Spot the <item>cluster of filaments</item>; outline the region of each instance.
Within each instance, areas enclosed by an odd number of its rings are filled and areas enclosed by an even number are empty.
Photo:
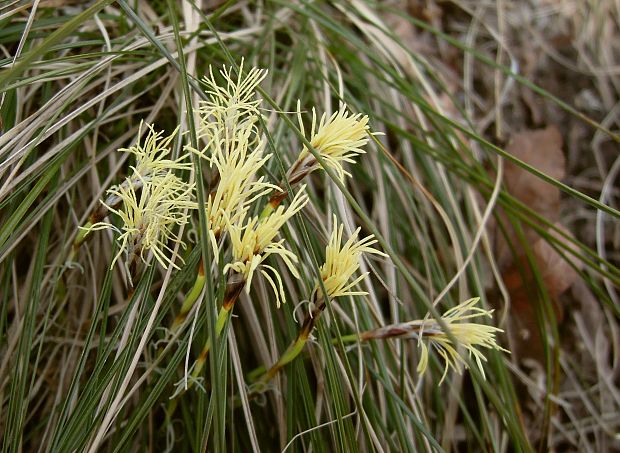
[[[147,265],[153,256],[164,268],[178,267],[175,246],[185,247],[180,230],[193,216],[192,211],[204,208],[210,245],[216,258],[229,246],[230,258],[223,268],[229,279],[240,280],[248,293],[255,275],[260,274],[272,288],[277,306],[287,301],[281,271],[265,262],[271,256],[277,256],[293,277],[299,278],[298,258],[279,237],[283,226],[309,202],[306,186],[298,184],[310,173],[326,165],[342,180],[350,175],[344,167],[361,154],[370,134],[367,116],[351,114],[343,103],[333,115],[323,114],[319,119],[313,108],[310,131],[306,131],[299,104],[297,115],[300,129],[314,150],[304,146],[280,184],[273,184],[260,174],[272,155],[265,152],[266,144],[262,130],[263,119],[256,93],[258,84],[266,77],[267,71],[254,68],[244,74],[243,63],[238,73],[225,67],[216,78],[211,70],[205,81],[207,98],[198,108],[201,120],[198,128],[199,150],[186,145],[178,158],[170,158],[172,143],[178,131],[166,137],[149,125],[145,138],[129,148],[120,150],[134,155],[135,162],[130,175],[120,184],[109,189],[102,205],[117,216],[120,223],[98,222],[88,226],[88,230],[111,229],[118,233],[119,250],[113,260],[112,265],[124,254],[127,269],[140,260]],[[333,228],[313,294],[315,301],[332,300],[339,297],[366,295],[358,286],[367,275],[358,273],[363,254],[386,255],[372,247],[376,242],[372,235],[358,240],[359,228],[348,238],[344,238],[343,227],[333,216]],[[460,330],[449,312],[446,318],[457,337],[478,362],[485,359],[475,347],[498,348],[493,331],[481,324]],[[191,173],[190,152],[204,160],[215,174],[213,190],[206,196],[206,206],[197,206],[194,185],[182,180]],[[418,338],[426,333],[430,343],[449,365],[459,371],[464,361],[436,324],[417,325]],[[419,371],[426,369],[428,347],[423,344]],[[269,200],[259,216],[251,215],[264,201]],[[296,193],[286,194],[284,187],[293,188]],[[483,332],[483,338],[476,337],[476,332]],[[288,197],[287,206],[280,203]]]
[[[174,232],[189,221],[189,211],[198,208],[194,199],[195,184],[186,183],[176,172],[191,170],[191,163],[187,161],[187,154],[175,159],[169,159],[170,145],[178,130],[174,131],[170,136],[164,137],[162,132],[156,132],[152,125],[147,125],[145,139],[128,148],[118,150],[134,155],[136,164],[130,167],[132,173],[124,179],[121,184],[111,187],[107,192],[107,198],[100,203],[109,211],[117,215],[121,219],[120,227],[108,222],[101,221],[88,226],[86,230],[112,229],[118,233],[119,250],[112,261],[112,267],[124,252],[126,256],[126,266],[130,280],[139,261],[148,262],[152,256],[165,268],[171,267],[180,268],[172,259],[173,251],[169,244],[174,243],[185,246],[179,234]],[[139,136],[142,136],[144,124],[140,123]]]

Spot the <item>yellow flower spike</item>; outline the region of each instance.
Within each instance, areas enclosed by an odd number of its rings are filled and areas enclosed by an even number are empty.
[[[256,179],[256,174],[272,155],[263,156],[264,142],[259,138],[257,123],[261,115],[259,108],[260,100],[255,99],[257,85],[267,76],[267,71],[253,68],[247,74],[243,73],[243,59],[237,76],[233,76],[233,69],[225,67],[219,72],[225,82],[223,86],[219,85],[210,66],[209,76],[204,79],[208,100],[201,103],[200,110],[201,122],[199,130],[200,137],[206,139],[206,146],[201,150],[187,148],[209,162],[211,167],[215,166],[219,176],[217,187],[208,197],[206,208],[210,242],[216,258],[219,254],[217,241],[229,224],[238,224],[244,219],[252,202],[274,189],[279,190],[278,186],[265,182],[264,177]]]
[[[185,154],[175,160],[167,158],[170,152],[170,144],[178,132],[178,127],[167,137],[163,137],[164,131],[156,132],[153,125],[145,124],[148,131],[146,137],[128,148],[120,148],[119,151],[126,152],[134,155],[136,159],[136,164],[133,168],[134,172],[133,180],[143,179],[146,180],[152,175],[164,175],[170,171],[175,170],[190,170],[192,166],[191,162],[182,162],[188,158],[188,154]],[[143,121],[141,121],[138,136],[142,136]]]
[[[475,306],[481,298],[472,298],[446,311],[442,316],[443,321],[447,324],[452,334],[458,341],[458,345],[462,346],[475,360],[478,368],[484,379],[485,375],[482,362],[487,360],[478,348],[494,349],[509,353],[509,351],[499,346],[496,340],[496,334],[504,330],[492,326],[471,322],[461,322],[480,317],[492,317],[493,310],[486,310]],[[461,374],[467,363],[437,321],[429,319],[422,321],[413,321],[405,324],[412,326],[420,327],[420,335],[415,335],[419,338],[421,349],[421,355],[418,367],[418,373],[423,374],[428,366],[429,347],[435,350],[445,362],[444,372],[439,384],[441,384],[447,375],[449,368]],[[430,346],[428,347],[422,342],[426,340]]]
[[[342,244],[344,224],[339,225],[335,215],[333,221],[334,227],[328,244],[326,248],[326,260],[324,265],[320,267],[320,273],[328,298],[351,295],[363,295],[367,292],[353,290],[356,284],[368,274],[363,274],[351,282],[348,281],[359,269],[362,253],[368,253],[388,256],[370,246],[377,242],[372,235],[358,241],[359,227],[344,244]],[[310,313],[305,318],[296,338],[279,358],[260,378],[252,391],[254,393],[262,391],[270,380],[287,364],[294,360],[302,352],[322,313],[326,307],[326,301],[323,299],[315,303]],[[316,296],[320,290],[318,282],[313,292],[312,300],[316,302]],[[272,287],[276,291],[275,283],[270,280]],[[355,334],[354,339],[359,338]]]
[[[303,208],[308,201],[308,197],[303,185],[287,208],[280,206],[268,217],[261,219],[255,217],[248,220],[245,224],[241,221],[235,225],[229,222],[227,227],[232,245],[233,261],[224,267],[225,273],[231,270],[243,275],[246,283],[245,288],[249,293],[254,273],[260,266],[265,268],[260,270],[274,290],[277,306],[285,302],[285,297],[281,277],[275,268],[261,264],[269,255],[278,255],[295,277],[299,279],[299,274],[295,267],[297,260],[296,255],[285,248],[283,244],[284,240],[273,242],[282,226],[295,214]]]
[[[368,116],[359,113],[354,115],[348,112],[346,105],[342,104],[339,110],[327,118],[326,112],[322,115],[317,125],[316,109],[312,108],[312,121],[309,140],[313,148],[317,150],[327,165],[333,169],[341,180],[350,175],[343,167],[343,162],[355,163],[354,158],[358,155],[366,152],[361,148],[367,144],[369,131]],[[289,171],[288,180],[291,185],[299,181],[309,173],[321,167],[305,145],[298,158]],[[299,100],[297,106],[298,120],[302,134],[306,135],[301,114]]]
[[[127,192],[131,186],[134,190],[139,190],[145,181],[149,182],[153,178],[164,175],[173,170],[190,170],[193,165],[189,162],[184,162],[190,154],[186,153],[176,159],[169,159],[170,145],[178,131],[178,127],[171,135],[163,137],[164,131],[156,132],[153,125],[147,125],[148,132],[144,138],[128,148],[120,148],[119,151],[133,154],[136,160],[135,165],[130,167],[133,171],[132,175],[124,180],[116,190]],[[90,215],[88,227],[101,221],[107,214],[107,207],[118,207],[122,200],[116,192],[109,190],[107,196],[102,204]],[[85,238],[89,228],[82,228],[83,234],[78,235],[73,247],[79,247]],[[141,137],[145,123],[141,120],[138,137]]]
[[[201,137],[206,137],[209,143],[217,139],[234,140],[236,136],[237,127],[249,127],[255,131],[253,126],[260,117],[259,105],[261,100],[255,100],[256,87],[267,76],[267,70],[252,68],[247,75],[243,74],[244,61],[242,60],[237,78],[233,74],[233,69],[225,67],[219,72],[225,81],[225,86],[220,86],[214,76],[212,67],[209,68],[209,76],[203,79],[209,99],[201,102],[199,110],[202,119],[199,133]]]
[[[165,175],[153,174],[148,180],[136,175],[141,181],[141,190],[138,194],[133,184],[122,184],[107,190],[108,198],[112,197],[119,198],[122,202],[122,206],[118,208],[106,205],[107,209],[120,217],[122,224],[120,229],[108,222],[99,222],[90,226],[88,230],[112,229],[120,234],[117,239],[120,244],[120,249],[112,262],[112,267],[123,252],[127,254],[129,260],[139,256],[143,262],[148,263],[144,252],[151,252],[157,261],[165,268],[171,266],[179,268],[168,255],[173,249],[167,245],[169,241],[180,244],[184,248],[184,243],[173,231],[174,227],[186,224],[190,216],[186,210],[196,209],[197,205],[193,200],[194,184],[187,184],[169,171]]]
[[[328,244],[326,248],[326,261],[320,268],[320,275],[325,289],[329,298],[367,294],[366,292],[352,289],[366,277],[367,273],[362,274],[352,281],[348,281],[358,270],[360,266],[360,259],[363,253],[375,254],[387,257],[386,254],[370,247],[378,241],[371,235],[357,241],[360,230],[358,227],[348,240],[342,245],[344,224],[338,224],[335,214],[333,218],[334,227]],[[316,291],[320,291],[320,285],[316,284]]]
[[[253,132],[250,124],[237,130],[237,138],[226,147],[218,146],[212,146],[212,153],[210,157],[201,152],[191,150],[207,160],[217,169],[219,176],[219,181],[216,189],[208,196],[206,210],[210,239],[216,258],[219,253],[216,239],[226,230],[227,223],[236,224],[245,216],[251,204],[260,197],[267,194],[273,190],[280,190],[278,186],[265,181],[264,176],[257,179],[255,176],[272,155],[263,156],[264,144],[260,139],[253,146],[250,142]]]

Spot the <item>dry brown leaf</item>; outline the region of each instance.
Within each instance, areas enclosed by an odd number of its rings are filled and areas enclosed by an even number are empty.
[[[545,120],[544,113],[544,99],[542,99],[530,90],[526,88],[521,88],[520,91],[521,97],[530,114],[532,122],[536,125],[541,125]]]
[[[560,180],[564,178],[566,162],[562,149],[562,138],[557,126],[550,126],[544,129],[523,131],[515,134],[507,148],[508,152],[520,160],[556,179]],[[550,221],[555,222],[559,221],[561,195],[560,190],[513,163],[505,163],[504,180],[507,191],[514,197]],[[496,230],[495,242],[496,259],[500,268],[505,268],[512,263],[513,257],[505,238]],[[517,237],[504,214],[500,213],[498,219],[510,236]],[[529,243],[535,243],[539,238],[538,233],[528,228],[524,228],[524,234]]]
[[[566,164],[564,155],[562,151],[562,137],[557,127],[552,125],[544,129],[523,131],[514,135],[507,149],[510,154],[551,177],[560,180],[564,178]],[[505,169],[504,180],[509,193],[537,212],[555,223],[559,216],[560,190],[513,163],[507,162]]]
[[[566,259],[557,251],[545,239],[540,239],[533,245],[533,253],[540,272],[542,272],[542,279],[551,297],[555,299],[571,287],[578,277],[577,269],[581,269],[581,262],[576,260],[567,252],[564,253]],[[563,242],[567,241],[560,234],[554,231],[548,230],[548,234]],[[565,234],[572,238],[574,237],[571,232],[561,225],[557,223],[555,226]]]
[[[558,318],[562,319],[562,311],[558,299],[578,278],[578,272],[572,267],[577,265],[575,260],[568,261],[534,230],[524,225],[523,232],[525,239],[531,246],[531,252],[536,267],[536,275],[524,252],[515,258],[511,253],[505,238],[499,234],[496,238],[496,256],[502,272],[502,277],[511,297],[511,321],[519,334],[516,346],[521,356],[542,360],[542,343],[539,337],[536,315],[536,307],[543,302],[539,293],[536,289],[537,274],[554,305],[555,313]],[[566,163],[562,148],[562,138],[557,126],[550,126],[544,129],[523,131],[515,134],[507,148],[508,152],[520,160],[553,178],[560,180],[564,178]],[[571,237],[571,233],[559,223],[561,196],[560,190],[515,164],[508,162],[505,166],[504,181],[507,191],[514,197],[542,216],[554,223],[561,232]],[[508,236],[508,241],[518,247],[517,236],[505,214],[501,213],[498,218]],[[564,244],[566,239],[551,229],[546,233]]]
[[[518,348],[521,355],[532,358],[542,360],[542,345],[538,332],[534,306],[543,302],[535,289],[536,283],[534,272],[525,256],[523,256],[503,273],[502,277],[511,296],[511,319],[520,334],[518,340]],[[549,296],[554,304],[555,314],[559,321],[562,319],[563,313],[562,308],[558,301],[559,296],[571,287],[577,280],[579,275],[574,265],[577,269],[581,268],[581,263],[571,257],[570,253],[564,252],[566,259],[543,238],[539,238],[532,247],[532,256],[536,265],[537,271]],[[567,240],[553,230],[547,230],[548,234],[563,242]],[[565,234],[574,237],[567,229],[559,224],[554,225]]]
[[[406,50],[416,55],[422,55],[427,59],[431,59],[434,65],[440,65],[439,74],[448,81],[460,81],[460,70],[455,68],[451,64],[457,59],[458,51],[441,39],[437,39],[434,34],[414,25],[410,18],[415,18],[430,24],[437,29],[442,29],[443,9],[434,3],[423,0],[397,0],[390,3],[390,8],[394,12],[382,11],[381,16],[389,30],[397,37],[398,45],[390,38],[384,43],[399,63],[406,69],[409,65],[409,57]],[[454,52],[452,59],[446,57],[447,52]],[[452,70],[456,70],[454,74],[446,74]],[[404,49],[399,46],[404,45]]]

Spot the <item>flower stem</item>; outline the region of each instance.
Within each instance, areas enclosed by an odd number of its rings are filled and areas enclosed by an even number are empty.
[[[198,299],[205,284],[204,260],[201,257],[199,264],[199,269],[193,286],[191,290],[187,295],[179,312],[172,323],[170,330],[174,333],[186,319],[188,314]]]
[[[191,376],[196,379],[200,374],[206,362],[207,357],[211,347],[211,342],[208,338],[196,361]],[[215,337],[217,341],[231,313],[232,308],[229,310],[223,307],[219,311],[218,317],[216,322]]]
[[[259,219],[264,219],[273,213],[273,212],[282,202],[286,198],[289,193],[285,189],[278,192],[271,196],[267,204],[263,209],[260,214]]]
[[[93,224],[90,220],[82,227],[85,229],[79,229],[76,237],[73,244],[73,250],[77,251],[81,245],[85,240],[89,232],[87,229],[91,227]]]
[[[339,338],[335,338],[332,340],[332,344],[337,344],[339,340],[343,343],[353,343],[361,341],[364,341],[361,336],[360,334],[350,334],[348,335],[342,336],[338,339]]]
[[[260,378],[257,383],[259,388],[263,388],[283,367],[295,359],[302,351],[307,343],[308,337],[298,336],[295,340],[280,357],[276,363],[265,373]]]
[[[250,392],[249,396],[251,397],[263,391],[267,384],[281,369],[300,355],[304,348],[314,328],[326,306],[325,302],[321,302],[316,305],[305,319],[299,332],[295,340],[289,346],[276,362],[267,372],[263,374],[256,384],[255,391]],[[314,293],[313,299],[316,299],[316,293]]]
[[[215,339],[217,340],[223,330],[225,325],[231,314],[235,304],[245,284],[245,282],[241,274],[233,274],[228,281],[223,304],[219,312],[215,328]],[[191,388],[194,382],[199,376],[206,362],[211,346],[210,337],[203,347],[199,356],[196,361],[191,375],[192,379],[188,380],[186,389],[175,398],[170,401],[166,410],[166,420],[170,420],[176,409],[179,397],[184,393]]]
[[[235,304],[245,284],[241,274],[233,274],[228,281],[223,304],[219,312],[215,327],[215,339],[217,340],[221,334],[233,310]],[[208,339],[202,349],[195,363],[191,376],[196,379],[200,374],[206,362],[211,346],[211,341]],[[188,382],[188,390],[194,380],[194,378]]]

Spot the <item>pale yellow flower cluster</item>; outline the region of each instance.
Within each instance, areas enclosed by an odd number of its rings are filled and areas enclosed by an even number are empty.
[[[152,179],[164,176],[171,171],[178,170],[191,170],[191,163],[187,159],[188,155],[184,154],[176,159],[169,159],[170,149],[170,144],[178,132],[178,128],[173,131],[169,136],[165,136],[163,131],[156,132],[153,125],[145,124],[141,121],[139,127],[138,137],[142,137],[142,131],[145,126],[147,130],[147,134],[143,141],[139,140],[133,145],[128,148],[120,148],[119,151],[128,153],[133,155],[135,159],[135,165],[130,166],[133,172],[120,184],[127,190],[131,185],[136,190],[140,189],[144,183],[150,183]],[[105,201],[101,203],[105,206],[116,206],[122,201],[114,191],[109,190]]]
[[[224,267],[224,271],[242,274],[249,292],[255,271],[260,271],[274,290],[277,306],[286,299],[279,271],[263,262],[271,255],[279,256],[294,277],[300,277],[296,269],[297,257],[284,247],[284,241],[277,239],[281,227],[309,201],[303,186],[287,208],[273,206],[268,215],[250,218],[250,209],[263,197],[277,190],[280,201],[285,198],[282,190],[258,174],[272,156],[265,153],[265,144],[260,126],[262,117],[260,102],[256,94],[258,85],[265,79],[268,71],[253,68],[244,73],[243,61],[238,71],[225,67],[215,75],[212,68],[203,81],[206,87],[206,99],[199,106],[198,135],[202,149],[184,148],[208,162],[217,173],[217,186],[207,197],[205,209],[210,243],[216,258],[220,255],[220,239],[228,235],[231,245],[232,261]],[[114,261],[124,252],[130,257],[138,255],[146,262],[148,251],[165,267],[172,265],[170,242],[184,244],[175,233],[175,228],[186,223],[191,215],[187,211],[197,207],[193,197],[194,185],[188,185],[171,172],[192,169],[185,153],[178,159],[170,159],[170,145],[177,131],[167,137],[148,126],[149,131],[145,139],[126,149],[120,149],[136,156],[132,174],[120,185],[109,190],[103,205],[121,218],[122,225],[119,229],[106,222],[99,222],[89,226],[89,230],[112,228],[119,232],[120,250]],[[341,179],[348,174],[341,165],[346,162],[352,163],[368,140],[368,117],[349,114],[344,105],[330,117],[325,114],[318,120],[314,108],[309,141]],[[335,272],[330,276],[325,273],[325,281],[335,296],[357,293],[352,290],[362,277],[347,285],[347,281],[357,270],[360,253],[371,250],[371,237],[354,244],[357,233],[342,248],[331,252],[323,272]],[[297,160],[297,171],[290,172],[291,184],[295,184],[304,176],[321,166],[304,146]],[[301,130],[305,134],[301,113],[297,113]],[[332,255],[339,263],[328,264]]]
[[[191,170],[191,162],[187,161],[187,153],[176,159],[169,159],[170,149],[171,143],[178,131],[178,126],[169,136],[165,137],[163,131],[156,132],[153,125],[146,125],[148,133],[142,142],[140,141],[128,148],[120,148],[119,151],[126,152],[134,155],[136,161],[135,165],[131,167],[134,173],[132,177],[137,180],[147,180],[153,176],[162,176],[174,170]],[[139,128],[138,136],[142,137],[142,130],[145,122],[141,121]]]
[[[208,100],[201,102],[199,110],[202,119],[199,130],[199,137],[207,140],[207,149],[214,141],[219,146],[229,146],[237,140],[239,132],[248,129],[253,133],[248,137],[243,137],[244,140],[256,138],[258,133],[256,125],[261,116],[260,109],[260,100],[256,99],[256,89],[259,84],[266,76],[268,71],[255,68],[251,69],[248,74],[244,76],[243,69],[244,64],[242,60],[237,76],[232,75],[233,69],[225,67],[219,72],[224,80],[226,86],[221,86],[214,76],[212,66],[209,70],[209,76],[203,79],[206,89]]]
[[[277,185],[266,182],[262,176],[257,178],[257,174],[272,154],[264,155],[264,142],[259,135],[260,103],[255,94],[257,85],[265,78],[268,71],[253,69],[244,77],[242,63],[238,77],[233,77],[231,68],[224,68],[220,73],[225,82],[224,87],[218,84],[211,69],[209,77],[205,79],[209,100],[202,103],[200,111],[201,116],[200,133],[206,144],[202,151],[194,151],[216,168],[218,175],[218,187],[209,195],[206,207],[210,239],[215,256],[219,255],[218,238],[227,231],[232,247],[232,262],[224,266],[224,273],[232,271],[242,275],[245,281],[245,287],[249,292],[255,271],[262,266],[261,273],[273,288],[278,307],[285,298],[281,277],[277,269],[262,262],[270,255],[279,255],[296,278],[300,276],[294,266],[298,258],[283,246],[283,240],[274,241],[284,223],[302,208],[309,199],[302,188],[287,209],[281,208],[265,219],[248,218],[248,212],[253,203],[273,190],[280,190]]]
[[[185,170],[190,168],[190,164],[185,162],[186,154],[175,160],[168,159],[170,151],[169,146],[177,131],[165,138],[162,132],[156,132],[151,125],[147,125],[148,133],[145,139],[126,149],[120,149],[135,155],[136,163],[132,168],[133,172],[121,184],[108,189],[106,200],[101,202],[109,211],[119,216],[122,221],[120,229],[108,222],[98,222],[88,226],[86,230],[112,229],[118,232],[119,251],[112,261],[112,266],[125,251],[129,263],[138,257],[147,263],[149,251],[164,268],[171,266],[178,268],[170,256],[172,250],[168,244],[169,240],[184,246],[180,237],[174,233],[174,229],[187,223],[190,216],[188,211],[197,208],[194,198],[195,185],[186,183],[170,170]]]
[[[225,82],[225,86],[219,86],[210,67],[210,76],[204,79],[208,100],[201,103],[199,132],[200,138],[205,140],[206,144],[202,150],[189,149],[208,161],[212,167],[216,168],[218,175],[217,187],[207,198],[206,214],[211,245],[216,259],[219,254],[218,240],[229,224],[239,224],[245,217],[250,207],[255,201],[278,187],[265,181],[264,177],[256,178],[257,173],[270,158],[272,154],[264,155],[264,142],[260,139],[256,124],[261,116],[259,108],[260,101],[255,99],[256,86],[267,76],[267,71],[254,68],[243,77],[243,61],[237,78],[232,76],[232,68],[224,68],[219,72]]]
[[[320,268],[320,276],[322,280],[322,284],[329,298],[358,295],[366,295],[366,291],[354,290],[355,286],[366,277],[367,273],[361,274],[353,280],[349,281],[358,270],[360,266],[360,260],[363,253],[376,254],[386,257],[387,255],[371,247],[377,241],[372,234],[358,241],[357,240],[361,228],[356,229],[346,242],[342,245],[344,224],[338,225],[336,215],[333,219],[334,226],[329,242],[326,248],[326,261]],[[315,290],[320,291],[321,285],[317,283]]]
[[[496,327],[474,322],[462,322],[481,317],[491,318],[493,310],[488,310],[475,306],[481,298],[472,298],[448,310],[442,315],[442,319],[448,327],[453,336],[458,342],[458,346],[451,341],[446,333],[436,320],[432,319],[407,323],[411,326],[419,326],[419,344],[422,349],[418,369],[421,374],[425,372],[428,366],[428,359],[429,351],[424,341],[441,356],[445,363],[444,372],[439,384],[443,382],[450,368],[461,375],[463,368],[467,368],[467,363],[458,350],[459,346],[463,347],[474,359],[483,377],[484,373],[482,362],[487,360],[478,348],[494,349],[509,352],[497,344],[496,333],[504,331]]]
[[[246,290],[249,291],[255,270],[260,266],[266,268],[260,272],[267,280],[275,293],[277,306],[286,301],[281,278],[278,271],[274,268],[262,263],[269,255],[276,255],[280,257],[294,276],[300,278],[295,266],[297,262],[297,256],[283,246],[283,240],[273,242],[282,226],[295,214],[303,208],[308,201],[308,197],[305,192],[305,187],[303,185],[287,209],[281,206],[269,216],[265,218],[254,217],[243,223],[229,225],[229,230],[232,247],[233,262],[226,265],[224,271],[231,270],[243,274],[246,282]],[[266,270],[271,272],[271,277]]]
[[[190,185],[184,182],[172,173],[168,173],[153,179],[148,183],[144,181],[138,196],[133,185],[128,186],[123,185],[110,189],[108,193],[119,197],[123,202],[123,209],[115,209],[110,206],[106,207],[121,218],[123,225],[118,238],[120,249],[113,261],[112,266],[125,249],[129,255],[135,254],[140,256],[142,260],[146,262],[145,252],[150,251],[161,265],[167,269],[169,265],[179,268],[171,259],[166,252],[172,253],[172,249],[167,245],[169,240],[182,243],[181,239],[173,231],[174,227],[183,225],[188,222],[189,218],[188,210],[195,209],[197,204],[193,201],[194,184]],[[92,229],[109,228],[119,230],[110,223],[101,222],[93,225]]]
[[[240,130],[233,146],[229,146],[227,150],[219,146],[213,148],[213,154],[207,158],[217,169],[219,178],[217,188],[208,196],[206,210],[209,233],[214,255],[218,255],[217,239],[225,231],[228,224],[238,224],[246,215],[252,203],[273,190],[279,190],[277,185],[266,182],[263,175],[256,180],[256,174],[269,159],[271,154],[264,156],[262,142],[258,142],[252,150],[250,140],[251,129],[247,126],[244,130]]]
[[[324,160],[326,165],[332,169],[342,181],[345,176],[352,176],[344,168],[344,162],[355,163],[354,158],[358,155],[366,152],[361,148],[367,144],[369,135],[368,116],[359,114],[353,115],[347,111],[346,107],[343,103],[337,112],[335,112],[328,118],[326,112],[322,115],[317,126],[317,116],[314,107],[312,111],[312,119],[309,142]],[[309,151],[305,145],[286,177],[291,185],[320,167],[318,161]],[[299,103],[297,109],[298,122],[302,133],[305,137],[306,135]]]

